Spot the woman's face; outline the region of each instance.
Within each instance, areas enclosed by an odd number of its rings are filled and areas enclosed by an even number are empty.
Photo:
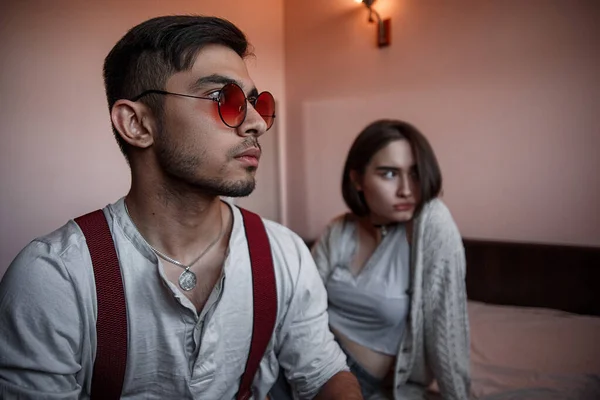
[[[360,176],[353,171],[351,177],[358,190],[362,190],[369,209],[371,221],[375,224],[384,224],[398,222],[405,222],[411,220],[420,201],[420,192],[419,179],[417,175],[416,164],[410,144],[406,139],[399,139],[391,142],[374,155],[365,170],[364,175]]]

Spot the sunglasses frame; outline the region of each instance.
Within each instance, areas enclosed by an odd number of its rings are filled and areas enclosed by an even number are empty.
[[[152,94],[165,95],[170,95],[189,98],[208,100],[213,101],[217,103],[219,115],[223,123],[230,128],[237,128],[243,124],[247,116],[247,107],[246,102],[250,103],[255,108],[257,102],[260,96],[264,95],[268,95],[273,99],[273,103],[275,102],[274,97],[269,91],[263,91],[256,96],[246,97],[242,89],[238,84],[232,82],[226,84],[218,91],[219,95],[216,97],[198,96],[165,91],[164,90],[152,89],[147,90],[128,100],[135,102],[144,96]],[[231,125],[227,123],[223,117],[221,110],[221,103],[223,91],[228,86],[234,86],[240,91],[245,100],[244,102],[243,117],[238,125]],[[274,110],[272,115],[265,115],[259,114],[267,124],[267,131],[273,126],[275,117],[276,117]],[[270,126],[265,118],[271,118]]]

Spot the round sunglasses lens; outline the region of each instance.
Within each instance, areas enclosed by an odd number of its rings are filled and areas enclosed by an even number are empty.
[[[246,115],[246,98],[244,93],[240,87],[235,84],[226,84],[221,90],[219,102],[219,111],[221,118],[226,125],[233,128],[236,128],[240,126],[244,120]]]
[[[267,125],[267,129],[271,128],[273,124],[275,116],[275,102],[274,98],[271,93],[267,92],[263,92],[259,94],[256,100],[255,107],[256,111],[262,116],[265,121]]]

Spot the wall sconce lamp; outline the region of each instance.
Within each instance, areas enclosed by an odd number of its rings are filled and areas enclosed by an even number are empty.
[[[355,0],[356,3],[362,3],[366,6],[369,11],[369,17],[368,22],[377,22],[377,43],[378,47],[385,47],[390,45],[390,29],[391,19],[382,20],[378,12],[371,7],[376,0]],[[373,15],[376,15],[374,20]]]

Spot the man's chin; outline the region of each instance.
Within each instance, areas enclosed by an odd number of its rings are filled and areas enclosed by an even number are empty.
[[[254,177],[250,177],[252,178],[233,182],[222,186],[220,195],[227,197],[245,197],[250,195],[254,191],[256,184]]]

